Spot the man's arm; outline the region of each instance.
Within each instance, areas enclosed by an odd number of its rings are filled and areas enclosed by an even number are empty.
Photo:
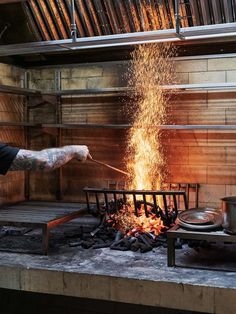
[[[46,171],[50,171],[58,168],[69,162],[70,160],[75,159],[82,161],[84,161],[88,158],[90,159],[91,157],[89,153],[88,147],[83,145],[69,145],[71,146],[66,146],[59,148],[52,148],[46,149],[39,151],[34,151],[21,149],[17,154],[10,167],[9,171],[23,170]]]

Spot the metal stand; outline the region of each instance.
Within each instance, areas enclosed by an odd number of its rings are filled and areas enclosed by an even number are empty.
[[[175,262],[175,240],[178,238],[182,239],[195,240],[203,240],[213,242],[227,242],[236,243],[236,235],[230,235],[223,232],[223,230],[217,231],[212,231],[204,232],[185,230],[177,225],[167,231],[167,242],[168,246],[167,257],[167,265],[168,267],[172,267],[176,265]]]

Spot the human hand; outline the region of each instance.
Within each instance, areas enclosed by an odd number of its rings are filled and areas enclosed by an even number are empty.
[[[92,156],[90,155],[88,147],[85,145],[76,145],[74,146],[75,150],[75,158],[78,160],[83,162],[87,160],[85,159],[92,159]]]

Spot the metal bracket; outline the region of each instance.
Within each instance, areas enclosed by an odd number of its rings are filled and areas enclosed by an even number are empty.
[[[174,13],[175,17],[176,27],[175,26],[176,32],[176,36],[181,39],[185,39],[185,37],[179,32],[181,31],[180,22],[182,18],[179,13],[179,0],[175,0],[175,15]]]
[[[31,109],[37,108],[45,105],[50,104],[56,106],[57,106],[57,96],[55,95],[39,95],[35,96],[30,96],[28,102],[28,108]]]
[[[75,41],[76,43],[77,35],[77,28],[75,18],[75,1],[73,0],[71,0],[71,37],[74,43]]]

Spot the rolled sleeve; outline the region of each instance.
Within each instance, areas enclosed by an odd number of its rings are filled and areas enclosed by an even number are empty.
[[[5,144],[0,143],[0,174],[5,175],[9,169],[18,152],[19,152],[19,148],[9,146]]]

